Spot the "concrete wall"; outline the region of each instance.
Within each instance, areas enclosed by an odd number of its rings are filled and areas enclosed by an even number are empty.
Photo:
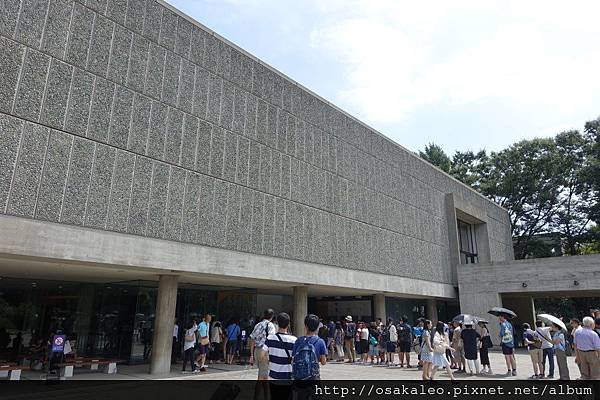
[[[502,298],[510,299],[506,306],[517,304],[519,309],[525,310],[526,315],[520,315],[523,322],[531,322],[532,317],[531,302],[526,301],[529,297],[559,296],[573,296],[585,294],[600,295],[600,255],[587,255],[585,256],[555,257],[484,264],[461,265],[458,269],[459,293],[461,312],[494,318],[486,312],[492,307],[502,305]],[[496,324],[492,323],[493,332],[497,333]],[[520,302],[517,297],[521,297],[525,299]]]
[[[147,0],[10,0],[0,8],[0,148],[0,213],[47,221],[348,268],[452,284],[444,195],[451,193],[484,211],[487,221],[492,261],[513,259],[506,212],[437,169],[162,2]]]

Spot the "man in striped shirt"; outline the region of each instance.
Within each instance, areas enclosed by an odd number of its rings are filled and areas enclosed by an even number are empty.
[[[269,373],[271,396],[274,399],[287,398],[290,392],[292,379],[292,350],[297,338],[287,332],[290,321],[290,316],[286,313],[281,312],[277,317],[278,333],[269,335],[265,343],[268,348],[269,360]]]

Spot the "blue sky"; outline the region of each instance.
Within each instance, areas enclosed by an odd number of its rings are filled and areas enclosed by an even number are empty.
[[[430,142],[438,143],[450,154],[457,150],[499,150],[520,139],[553,135],[566,129],[582,129],[584,122],[600,116],[600,1],[497,1],[305,0],[167,0],[171,4],[277,69],[406,147],[416,151]]]

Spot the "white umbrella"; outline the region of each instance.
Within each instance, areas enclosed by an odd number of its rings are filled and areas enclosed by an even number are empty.
[[[547,324],[549,323],[553,323],[557,325],[562,329],[566,331],[567,329],[565,324],[558,318],[552,315],[548,314],[539,314],[537,317],[545,323]]]

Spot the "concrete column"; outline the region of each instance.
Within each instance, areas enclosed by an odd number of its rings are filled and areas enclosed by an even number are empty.
[[[428,299],[427,302],[427,306],[426,313],[427,319],[431,320],[434,324],[438,320],[437,301],[438,300],[432,299]]]
[[[374,315],[373,317],[374,321],[376,318],[381,318],[384,323],[387,321],[386,307],[385,300],[385,295],[383,294],[378,294],[380,293],[373,295]]]
[[[304,320],[305,317],[308,313],[308,306],[307,302],[308,298],[308,286],[295,286],[293,289],[293,300],[294,304],[293,319],[293,327],[292,325],[293,333],[297,336],[305,335]]]
[[[155,316],[153,341],[151,357],[150,374],[164,374],[170,372],[171,364],[172,338],[177,299],[178,277],[173,275],[160,275]]]

